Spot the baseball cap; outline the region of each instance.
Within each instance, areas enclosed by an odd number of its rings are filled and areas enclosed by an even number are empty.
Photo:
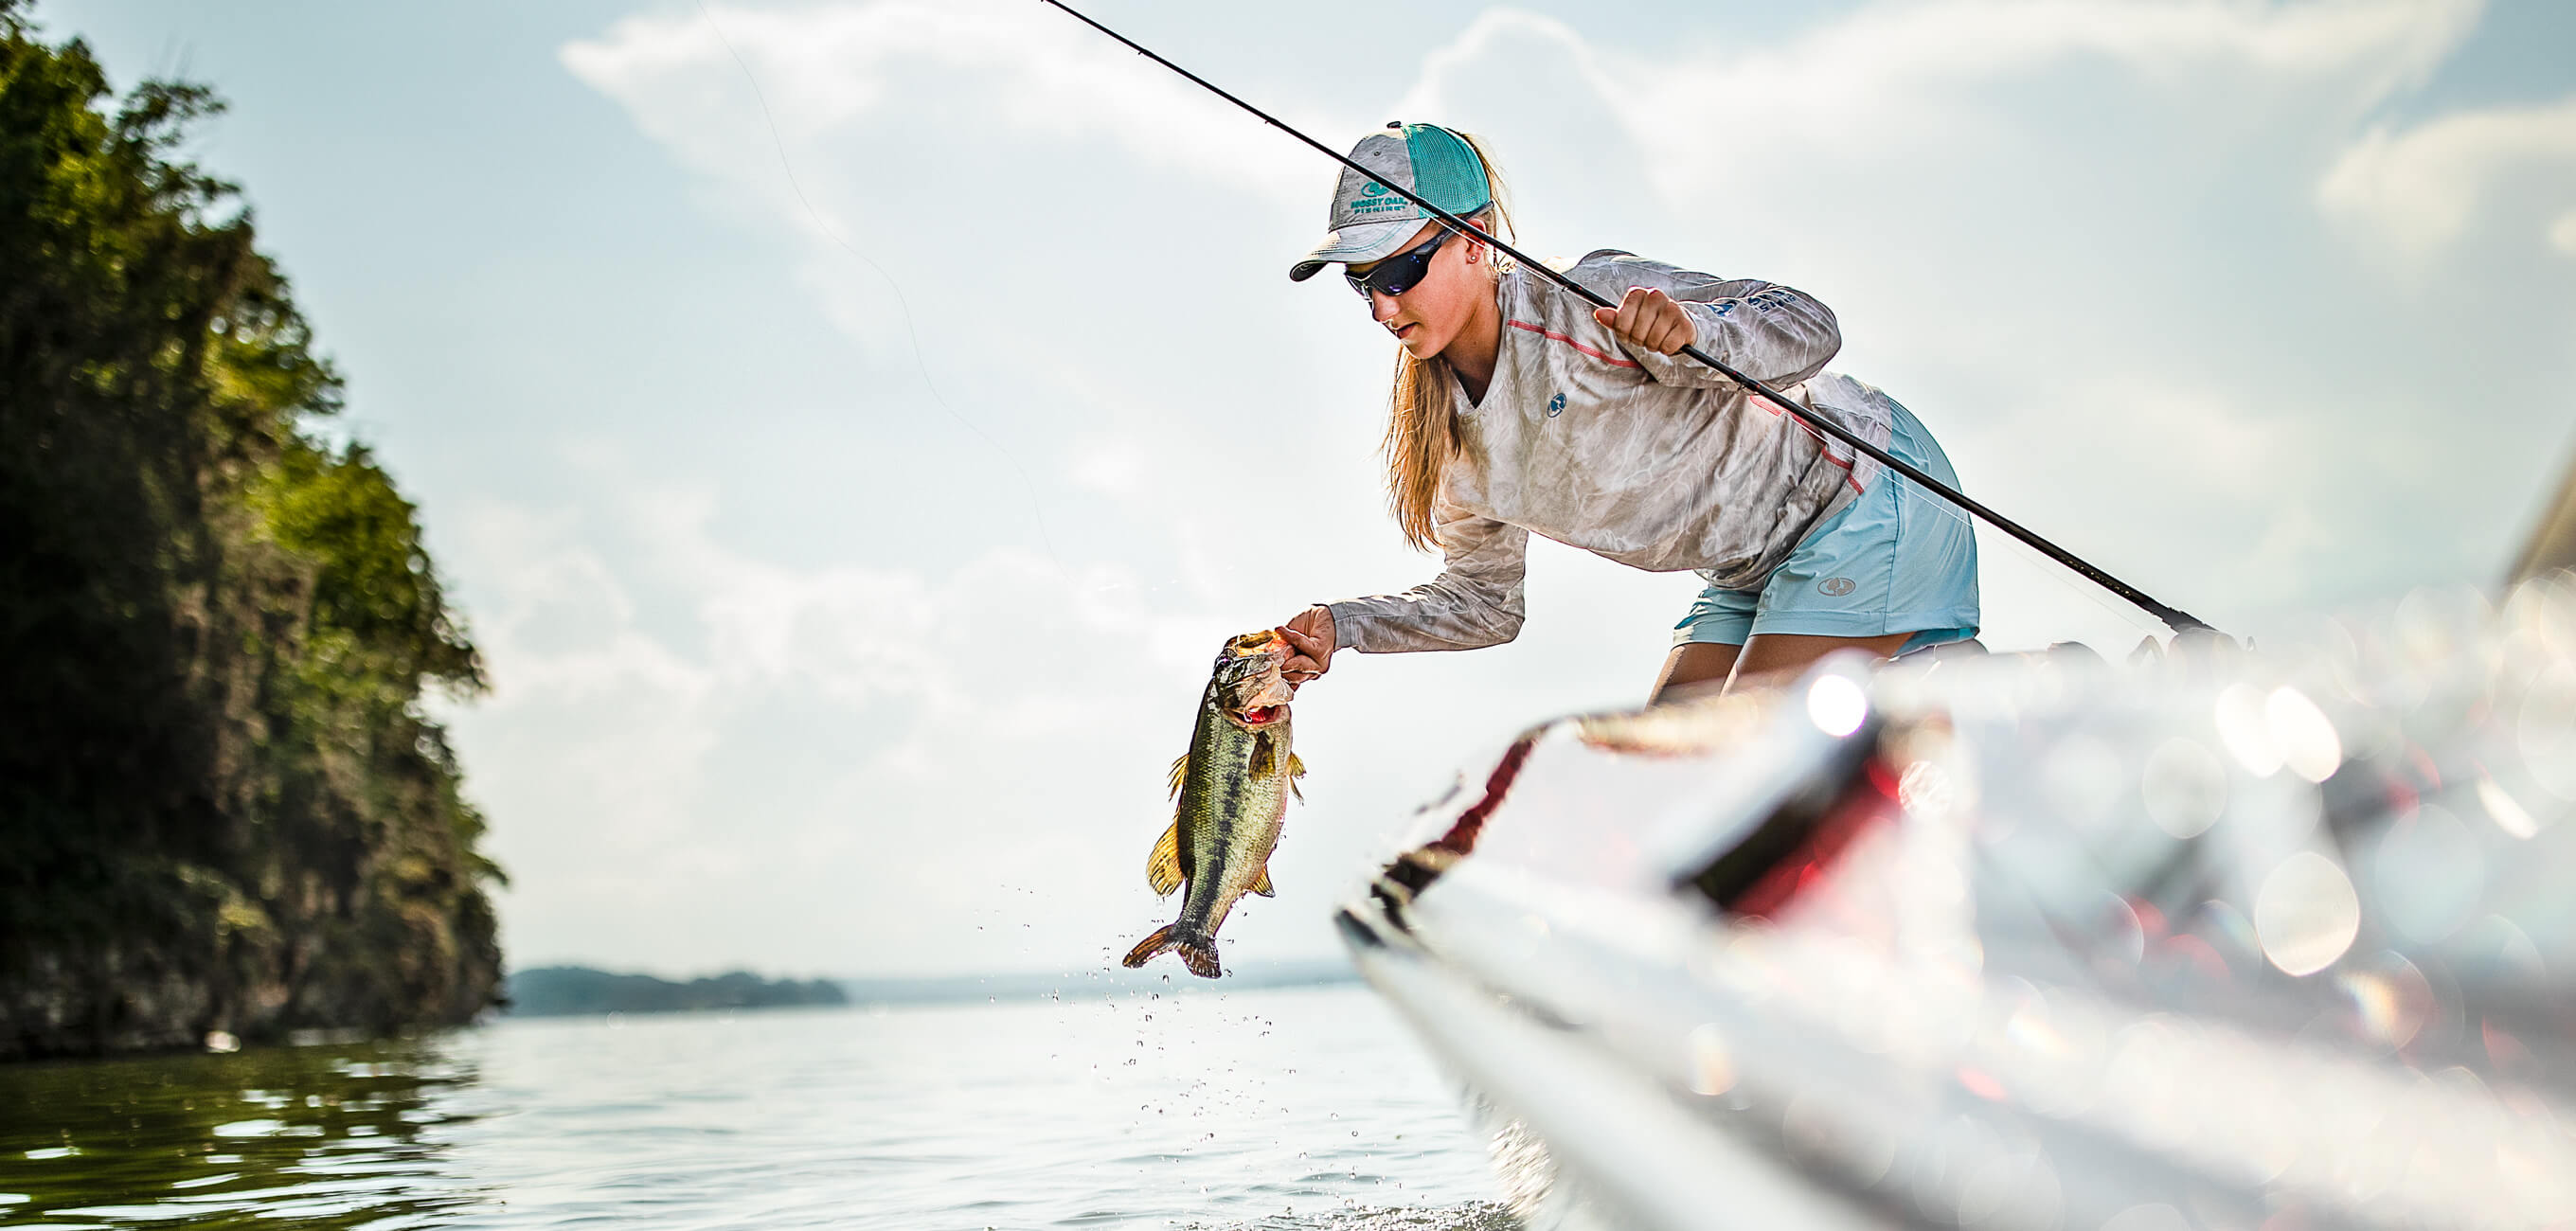
[[[1459,217],[1469,217],[1492,204],[1485,164],[1461,135],[1433,124],[1390,124],[1388,130],[1363,137],[1349,153],[1352,161],[1367,169],[1367,174],[1345,167],[1332,200],[1325,239],[1290,269],[1290,279],[1303,282],[1331,262],[1368,263],[1393,254],[1433,215],[1387,188],[1390,184],[1407,189]]]

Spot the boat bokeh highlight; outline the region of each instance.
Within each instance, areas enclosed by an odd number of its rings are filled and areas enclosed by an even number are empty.
[[[2284,652],[2191,635],[2113,663],[2088,650],[1828,660],[1792,684],[1632,712],[1571,717],[1533,729],[1421,813],[1413,842],[1338,915],[1358,967],[1463,1084],[1514,1211],[1529,1227],[1920,1226],[2015,1228],[2542,1226],[2576,1221],[2576,1102],[2568,1044],[2576,1013],[2576,592],[2567,574],[2541,571],[2495,599],[2472,591],[2421,590],[2374,618],[2338,621]]]

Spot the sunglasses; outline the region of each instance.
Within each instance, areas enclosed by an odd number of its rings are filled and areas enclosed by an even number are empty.
[[[1393,296],[1403,294],[1422,281],[1428,272],[1432,258],[1439,248],[1458,232],[1444,228],[1430,240],[1406,252],[1382,259],[1365,275],[1353,273],[1346,268],[1344,276],[1355,292],[1365,299],[1375,292]]]

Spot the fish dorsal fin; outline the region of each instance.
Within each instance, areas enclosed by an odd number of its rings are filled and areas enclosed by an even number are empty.
[[[1180,855],[1180,826],[1177,817],[1155,843],[1149,855],[1147,870],[1149,884],[1159,896],[1168,896],[1181,886],[1184,878]]]
[[[1288,759],[1288,781],[1293,796],[1302,802],[1302,789],[1298,787],[1297,782],[1306,772],[1306,767],[1299,756],[1292,751]]]
[[[1275,897],[1275,888],[1272,882],[1266,863],[1249,891],[1255,894],[1266,897]]]
[[[1169,772],[1169,797],[1177,798],[1184,782],[1189,756],[1185,754],[1173,762]]]

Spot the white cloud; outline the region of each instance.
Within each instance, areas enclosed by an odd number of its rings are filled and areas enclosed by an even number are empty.
[[[1314,179],[1310,163],[1274,142],[1246,140],[1240,113],[1138,58],[1043,5],[995,0],[887,0],[878,3],[786,9],[709,5],[713,27],[694,10],[623,18],[597,39],[572,42],[560,54],[565,67],[589,86],[626,106],[642,128],[702,170],[745,180],[774,173],[776,154],[765,142],[747,142],[734,116],[746,69],[766,103],[766,116],[791,151],[809,151],[854,124],[885,123],[914,128],[953,150],[980,141],[990,120],[1053,140],[1087,139],[1108,143],[1140,162],[1268,192],[1307,188]],[[978,123],[941,122],[933,118],[962,103],[977,115]]]
[[[2572,216],[2562,213],[2576,196],[2576,94],[2550,104],[2485,108],[2448,113],[2406,129],[2376,128],[2351,146],[2326,174],[2318,188],[2319,205],[2363,243],[2389,245],[2402,260],[2420,265],[2457,241],[2484,213],[2499,208],[2498,198],[2520,188],[2544,199],[2541,208],[2556,216],[2544,233],[2549,243],[2574,252],[2564,240]]]
[[[816,969],[936,968],[887,951],[892,939],[994,906],[1004,886],[1040,886],[1064,877],[1087,890],[1094,931],[1113,932],[1127,915],[1103,912],[1145,844],[1162,771],[1128,736],[1152,730],[1180,743],[1203,660],[1228,629],[1196,613],[1145,604],[1104,570],[1061,588],[1039,557],[998,548],[937,574],[839,564],[794,569],[724,545],[709,527],[718,506],[703,494],[631,489],[614,517],[587,520],[492,506],[469,518],[468,551],[485,562],[478,630],[499,689],[460,721],[481,796],[512,820],[495,838],[501,860],[541,894],[513,902],[512,920],[546,950],[520,959],[620,952],[648,942],[661,963],[697,966],[743,960],[735,933],[702,934],[705,911],[802,916],[803,938],[775,946]],[[1083,832],[1104,817],[1082,797],[1096,791],[1129,803],[1115,832]],[[1008,948],[953,941],[982,965],[1010,965]],[[510,746],[541,729],[546,753],[535,765]],[[616,581],[609,555],[649,560]],[[789,753],[791,776],[767,781],[777,753]]]
[[[1699,205],[1710,193],[1753,194],[1800,183],[1799,175],[1844,169],[1876,174],[2025,148],[2027,136],[2057,117],[2030,113],[2028,97],[2011,91],[2037,83],[2068,94],[2103,88],[2120,92],[2123,106],[2151,105],[2159,119],[2197,125],[2217,116],[2261,126],[2275,112],[2354,114],[2427,73],[2472,26],[2479,0],[2365,0],[2349,3],[2169,3],[2132,0],[1950,0],[1939,3],[1875,4],[1776,46],[1715,46],[1640,54],[1600,52],[1563,24],[1517,14],[1489,13],[1427,65],[1424,100],[1450,98],[1477,72],[1474,55],[1513,36],[1548,40],[1564,50],[1561,62],[1618,114],[1676,205]]]

